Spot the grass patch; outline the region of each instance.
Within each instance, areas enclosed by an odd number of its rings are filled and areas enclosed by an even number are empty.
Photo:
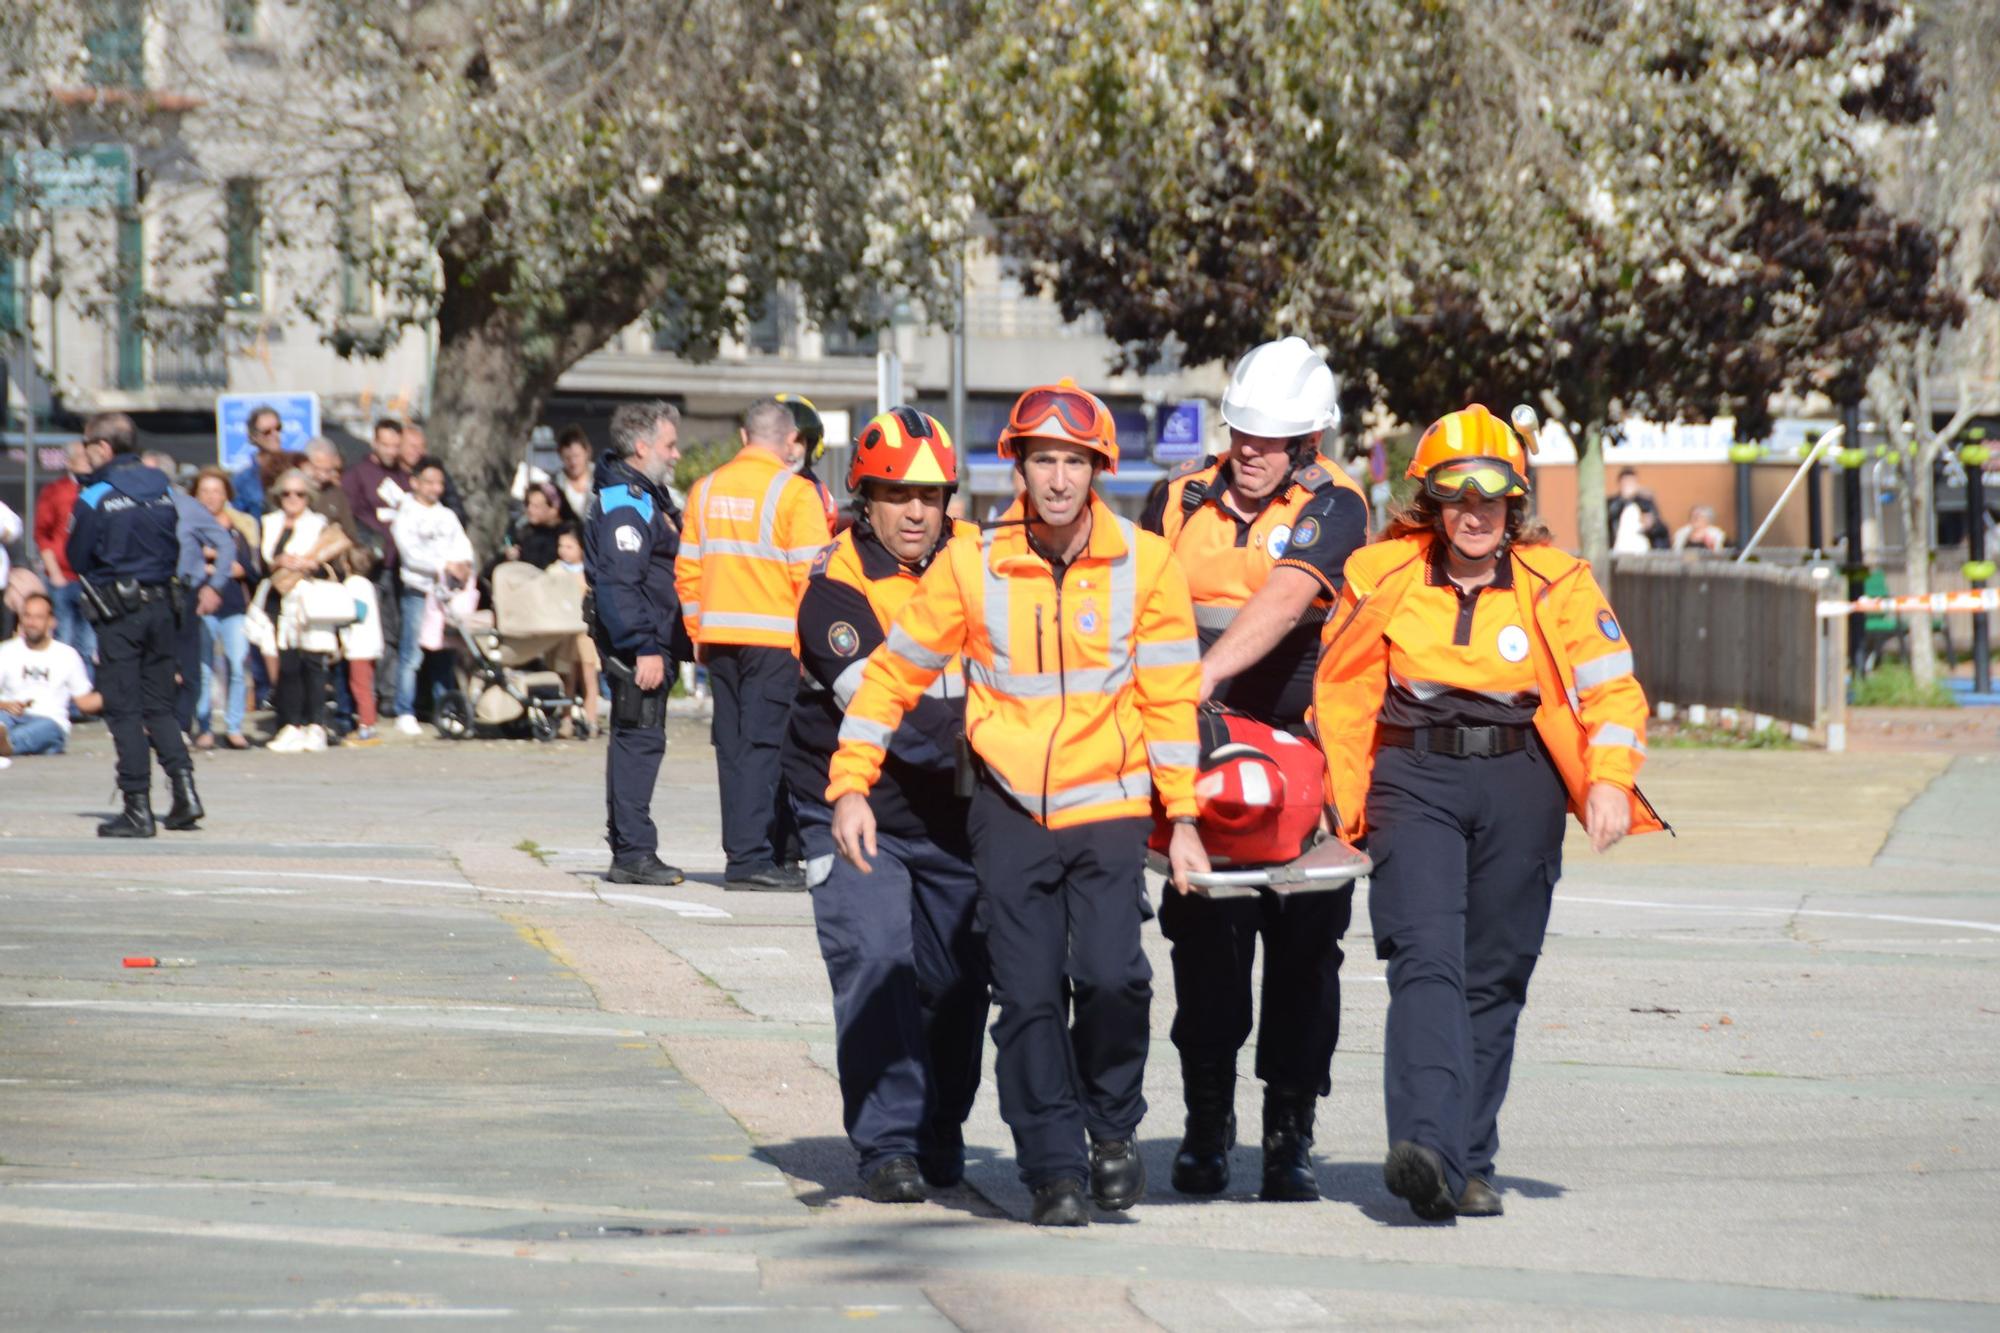
[[[1713,723],[1695,725],[1680,721],[1669,723],[1656,721],[1648,726],[1647,742],[1651,749],[1669,749],[1793,750],[1803,748],[1800,742],[1793,739],[1788,728],[1775,725],[1755,730],[1727,727]]]
[[[544,848],[535,840],[531,838],[524,838],[514,845],[514,850],[522,852],[532,857],[546,866],[550,853],[549,849]]]
[[[1857,707],[1939,708],[1944,709],[1959,707],[1957,700],[1950,687],[1941,681],[1934,682],[1927,688],[1918,685],[1909,666],[1900,662],[1884,662],[1872,672],[1853,681],[1850,692],[1850,703]]]

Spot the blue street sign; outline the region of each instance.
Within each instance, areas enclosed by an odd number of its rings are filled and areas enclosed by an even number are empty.
[[[1162,406],[1157,417],[1158,433],[1152,452],[1153,461],[1168,464],[1199,459],[1205,454],[1205,403],[1200,400],[1186,400]]]
[[[219,463],[233,474],[248,462],[252,452],[247,430],[250,413],[261,407],[269,407],[278,413],[283,426],[282,447],[288,451],[301,451],[306,443],[320,433],[320,406],[317,394],[312,392],[226,393],[217,397],[216,426]]]

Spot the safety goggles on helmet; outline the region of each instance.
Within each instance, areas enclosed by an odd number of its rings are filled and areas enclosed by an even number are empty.
[[[1008,423],[998,441],[1001,457],[1018,457],[1022,452],[1018,440],[1041,440],[1078,445],[1103,457],[1107,471],[1115,472],[1118,458],[1115,423],[1108,407],[1095,395],[1076,386],[1074,382],[1066,378],[1053,385],[1038,386],[1023,393],[1011,409]]]
[[[1505,459],[1475,456],[1446,461],[1437,465],[1425,473],[1424,484],[1427,493],[1442,501],[1460,500],[1472,493],[1491,499],[1528,494],[1528,484]]]

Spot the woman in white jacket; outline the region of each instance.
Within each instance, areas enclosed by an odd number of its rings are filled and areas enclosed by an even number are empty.
[[[415,714],[419,671],[424,657],[420,642],[426,599],[440,593],[441,582],[463,587],[471,578],[475,557],[471,544],[456,514],[441,503],[445,483],[443,466],[428,458],[419,463],[412,474],[410,492],[398,510],[391,529],[399,563],[401,583],[401,626],[396,663],[397,677],[394,707],[398,732],[415,736],[420,730]]]
[[[272,487],[279,507],[261,518],[260,546],[265,565],[271,572],[253,597],[249,620],[251,638],[264,653],[277,655],[274,701],[279,729],[268,748],[282,752],[326,749],[327,742],[323,722],[329,661],[339,648],[337,628],[311,621],[305,613],[304,585],[347,548],[347,537],[308,507],[312,484],[303,471],[293,468],[282,473]]]

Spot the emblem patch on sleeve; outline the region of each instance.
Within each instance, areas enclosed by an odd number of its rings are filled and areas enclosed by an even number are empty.
[[[641,534],[635,527],[621,526],[616,531],[615,542],[619,550],[632,553],[640,552],[643,542]]]
[[[859,646],[859,635],[857,629],[851,623],[844,621],[837,621],[829,628],[827,638],[829,647],[835,655],[843,658],[856,656]]]
[[[1598,628],[1606,639],[1615,642],[1622,638],[1622,631],[1613,614],[1609,609],[1600,609],[1596,618]]]
[[[1286,549],[1293,550],[1308,548],[1315,544],[1320,534],[1320,527],[1317,519],[1313,517],[1305,517],[1292,529]]]

